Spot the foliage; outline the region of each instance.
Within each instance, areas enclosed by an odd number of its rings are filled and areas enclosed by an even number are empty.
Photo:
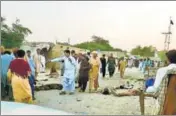
[[[24,41],[26,36],[29,36],[27,35],[32,34],[31,30],[26,27],[24,27],[24,26],[20,24],[20,20],[18,19],[16,19],[15,23],[12,23],[12,27],[9,27],[6,23],[5,25],[5,21],[6,19],[2,17],[1,18],[1,38],[2,44],[5,48],[9,48],[20,47],[21,45]]]
[[[140,47],[142,46],[137,46],[137,47],[132,49],[131,52],[132,55],[139,55],[145,57],[153,57],[155,53],[154,48],[155,47],[150,46]]]
[[[167,51],[159,51],[158,54],[159,58],[163,61],[167,60],[166,59],[166,54],[165,56],[166,52]]]
[[[118,48],[114,48],[110,45],[108,40],[104,39],[103,37],[99,37],[99,36],[94,35],[91,37],[92,41],[90,42],[84,42],[79,44],[73,45],[76,47],[84,49],[87,49],[91,51],[97,50],[106,51],[122,51],[120,52],[124,51]]]
[[[94,35],[92,36],[93,42],[94,42],[102,44],[109,44],[109,41],[104,39],[104,38]]]

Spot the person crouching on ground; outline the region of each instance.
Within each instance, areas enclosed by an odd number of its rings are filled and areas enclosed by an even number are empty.
[[[87,84],[87,83],[89,76],[89,71],[91,67],[88,61],[89,61],[89,58],[88,57],[84,55],[82,58],[80,66],[79,75],[79,84],[80,92],[85,92]]]
[[[62,95],[66,94],[66,92],[69,92],[70,95],[74,94],[75,88],[75,74],[76,66],[76,62],[75,58],[70,55],[70,50],[65,50],[64,55],[65,53],[65,56],[53,59],[48,62],[60,62],[64,61],[64,70],[63,81],[63,85],[62,83],[63,87],[63,91],[59,94]]]

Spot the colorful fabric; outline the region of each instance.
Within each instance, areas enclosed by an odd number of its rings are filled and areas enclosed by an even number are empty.
[[[28,77],[28,73],[31,72],[30,66],[29,66],[28,62],[27,62],[23,59],[17,59],[13,60],[10,64],[9,68],[13,74],[14,72],[15,74],[20,76],[23,77]]]
[[[33,103],[32,98],[32,96],[31,87],[30,87],[28,78],[22,77],[18,75],[15,74],[15,72],[11,72],[11,71],[9,68],[8,75],[9,81],[11,81],[12,88],[13,92],[13,95],[15,102],[29,103]],[[19,65],[16,67],[20,67]]]
[[[91,68],[89,74],[89,89],[90,91],[94,89],[97,89],[99,86],[98,81],[99,71],[100,63],[100,59],[99,61],[97,57],[97,59],[91,58],[89,62],[91,66]]]
[[[151,79],[146,80],[145,85],[146,89],[149,87],[154,85],[154,83],[155,79],[153,78],[149,78]]]
[[[120,61],[120,71],[123,71],[124,72],[127,64],[125,60],[121,60],[123,61]]]

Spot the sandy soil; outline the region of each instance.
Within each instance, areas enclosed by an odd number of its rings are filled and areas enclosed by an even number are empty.
[[[140,115],[139,99],[140,98],[136,96],[116,97],[112,95],[105,95],[98,93],[91,93],[91,94],[86,91],[85,93],[81,93],[77,92],[73,95],[59,95],[60,90],[50,90],[48,91],[40,91],[35,93],[36,99],[36,104],[42,106],[48,107],[61,110],[72,113],[77,114],[99,115],[127,115]],[[138,78],[142,78],[143,76],[142,75],[137,69],[133,68],[134,69],[127,69],[126,72],[126,76],[125,74],[126,79],[122,80],[119,77],[119,73],[117,73],[111,78],[108,77],[105,79],[100,78],[99,80],[101,88],[106,87],[112,87],[117,86],[123,83],[128,80],[129,81],[130,79],[130,83],[134,83],[134,80]],[[146,114],[150,114],[152,109],[152,107],[151,107],[154,103],[154,99],[150,98],[146,98],[145,102]],[[135,84],[135,88],[138,88],[140,85],[137,81]]]

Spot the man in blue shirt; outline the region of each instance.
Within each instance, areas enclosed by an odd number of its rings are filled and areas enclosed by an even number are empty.
[[[35,80],[35,64],[33,58],[32,60],[31,52],[29,49],[27,52],[27,60],[29,64],[31,71],[31,76],[29,78],[29,82],[31,87],[33,100],[35,100],[34,93],[35,86],[34,88]]]
[[[10,91],[9,85],[10,87],[10,85],[7,80],[7,75],[8,69],[10,64],[13,59],[12,55],[11,57],[11,52],[9,51],[5,51],[3,55],[1,55],[1,96],[2,98],[6,97],[6,96],[11,94]]]

